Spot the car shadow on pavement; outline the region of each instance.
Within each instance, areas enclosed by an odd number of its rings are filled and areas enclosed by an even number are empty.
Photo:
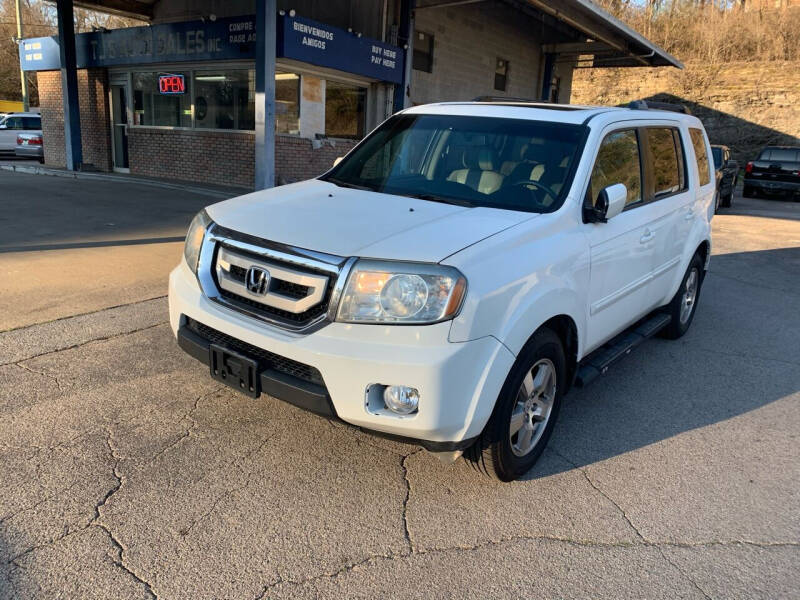
[[[674,341],[657,338],[647,341],[586,389],[574,389],[564,398],[559,419],[548,448],[565,460],[542,460],[525,478],[534,479],[599,462],[688,432],[742,416],[788,396],[800,390],[800,357],[797,353],[800,323],[800,247],[713,256],[691,329],[683,338]]]
[[[169,237],[157,237],[134,239],[128,239],[97,241],[89,241],[70,243],[61,243],[30,245],[8,246],[0,246],[0,254],[5,253],[58,250],[65,250],[87,248],[93,248],[140,245],[183,242],[186,236],[171,236]]]

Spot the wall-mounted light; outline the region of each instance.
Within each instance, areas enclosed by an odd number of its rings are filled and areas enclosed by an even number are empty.
[[[293,8],[289,10],[289,16],[293,18],[296,16],[296,12]]]
[[[216,14],[212,13],[210,14],[209,15],[209,19],[211,22],[215,22],[217,18]]]
[[[286,15],[286,11],[282,9],[278,11],[278,13],[280,16],[284,16]]]

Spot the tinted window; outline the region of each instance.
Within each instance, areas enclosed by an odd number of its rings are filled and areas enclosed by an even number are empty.
[[[494,89],[500,91],[506,91],[509,65],[507,60],[498,57],[496,60],[496,65]]]
[[[585,130],[583,126],[512,119],[446,115],[400,115],[387,120],[323,178],[337,185],[421,198],[426,200],[474,206],[484,206],[536,212],[549,212],[559,207],[570,185],[573,166],[579,155]],[[503,169],[505,160],[514,163]]]
[[[432,72],[433,59],[434,37],[430,34],[422,32],[415,32],[416,37],[413,46],[413,56],[412,63],[413,69],[423,71],[428,73]]]
[[[647,135],[651,158],[653,162],[652,166],[653,180],[653,193],[655,197],[667,195],[680,191],[683,187],[682,166],[673,129],[665,128],[647,128]]]
[[[700,181],[701,186],[708,184],[711,180],[710,174],[709,161],[707,153],[704,134],[700,129],[690,128],[689,131],[697,163]]]
[[[29,130],[41,130],[41,119],[36,117],[23,117],[24,129]]]
[[[612,133],[606,136],[600,147],[591,176],[589,191],[591,202],[595,203],[600,191],[608,186],[621,183],[627,187],[627,196],[626,205],[638,202],[642,199],[641,192],[641,174],[638,138],[635,130],[625,130]]]
[[[767,148],[762,153],[761,159],[779,162],[798,162],[798,151],[794,149],[782,148]]]

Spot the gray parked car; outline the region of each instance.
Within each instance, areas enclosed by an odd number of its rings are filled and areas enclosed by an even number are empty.
[[[17,138],[18,134],[25,132],[42,134],[41,121],[41,114],[32,112],[18,112],[16,113],[9,113],[0,119],[0,154],[7,154],[14,155],[17,144]]]
[[[43,144],[43,137],[41,132],[23,132],[18,133],[16,142],[15,155],[20,158],[33,158],[38,159],[40,163],[44,163]]]

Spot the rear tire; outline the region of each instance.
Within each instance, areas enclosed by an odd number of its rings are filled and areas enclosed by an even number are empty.
[[[664,307],[664,311],[672,317],[670,323],[661,332],[661,336],[670,339],[678,339],[685,334],[692,322],[695,313],[704,275],[702,258],[697,252],[691,260],[677,292],[669,304]]]
[[[506,482],[519,478],[531,469],[542,453],[550,437],[559,413],[563,392],[566,387],[566,361],[561,341],[551,329],[543,328],[536,332],[523,349],[507,377],[496,403],[492,416],[475,444],[466,451],[465,457],[480,472],[492,478]]]

